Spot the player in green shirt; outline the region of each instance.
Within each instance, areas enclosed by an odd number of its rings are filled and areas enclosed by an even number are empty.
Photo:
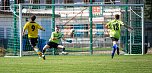
[[[44,54],[46,50],[46,49],[51,48],[55,48],[62,49],[62,54],[67,54],[69,53],[65,52],[65,47],[62,45],[60,43],[61,38],[65,41],[71,43],[72,43],[72,40],[66,40],[63,36],[63,35],[60,31],[59,27],[56,27],[55,32],[52,32],[51,36],[48,43],[43,47],[42,55],[43,54],[42,56],[45,61],[45,55]]]
[[[111,38],[113,43],[113,47],[111,48],[113,48],[112,53],[112,55],[111,55],[113,59],[116,49],[117,51],[118,56],[119,54],[119,48],[117,44],[118,41],[121,35],[121,26],[125,26],[126,28],[133,29],[133,28],[124,24],[123,23],[123,22],[119,20],[120,16],[117,14],[116,13],[115,18],[116,19],[112,20],[105,25],[106,28],[110,29],[110,30],[109,34]]]

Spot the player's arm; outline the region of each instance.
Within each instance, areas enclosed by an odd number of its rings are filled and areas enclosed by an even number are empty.
[[[109,30],[108,30],[110,27],[111,22],[108,22],[108,23],[104,25],[105,31],[104,29],[105,36],[109,36]]]
[[[104,28],[108,29],[108,24],[107,24],[103,26],[106,27]]]
[[[38,28],[41,30],[45,31],[45,29],[41,26],[38,24]]]
[[[63,34],[59,34],[61,35],[57,38],[59,39],[63,38],[61,39],[67,42],[72,43],[72,40],[69,40],[65,39],[64,35]]]
[[[60,39],[64,37],[63,34],[59,34],[61,35],[57,38]]]
[[[63,40],[67,42],[72,43],[72,40],[69,40],[64,37],[62,33],[62,38],[61,36],[62,40]]]
[[[133,29],[133,28],[125,24],[124,23],[124,27],[127,28],[127,29],[130,33]]]
[[[66,41],[65,37],[62,37],[62,40]]]
[[[28,22],[24,25],[22,35],[25,35],[25,32],[28,27]]]
[[[62,33],[62,38],[61,36],[62,40],[66,41],[67,40],[64,36]]]
[[[124,23],[124,27],[128,28],[132,30],[133,30],[133,28],[125,24]]]
[[[25,29],[23,29],[22,35],[25,35]]]
[[[63,40],[67,42],[72,43],[72,40],[68,40],[64,38],[66,37],[62,37]]]
[[[125,24],[124,25],[122,21],[121,24],[122,25],[126,28],[133,30],[133,28]]]
[[[109,29],[110,27],[111,22],[107,22],[109,23],[105,23],[104,28]]]
[[[45,29],[43,28],[41,28],[39,29],[45,31]]]

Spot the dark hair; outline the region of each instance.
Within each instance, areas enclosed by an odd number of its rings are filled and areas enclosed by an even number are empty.
[[[31,18],[32,21],[35,21],[36,17],[35,15],[32,15]]]
[[[56,26],[56,29],[60,29],[59,26]]]
[[[117,13],[115,16],[116,19],[119,19],[119,15]]]

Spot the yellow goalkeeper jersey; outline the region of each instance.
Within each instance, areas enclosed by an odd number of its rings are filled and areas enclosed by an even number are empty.
[[[38,36],[38,29],[42,29],[42,28],[38,23],[34,22],[27,22],[23,28],[25,31],[27,28],[28,32],[28,38],[37,38]]]

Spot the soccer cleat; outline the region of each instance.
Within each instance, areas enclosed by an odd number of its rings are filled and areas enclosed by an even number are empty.
[[[69,53],[67,52],[62,51],[61,54],[66,55]]]
[[[45,57],[45,55],[42,55],[43,60],[47,59]]]
[[[42,57],[42,52],[37,52],[37,54],[40,56],[38,57]]]
[[[115,55],[112,55],[112,60],[114,56]]]

